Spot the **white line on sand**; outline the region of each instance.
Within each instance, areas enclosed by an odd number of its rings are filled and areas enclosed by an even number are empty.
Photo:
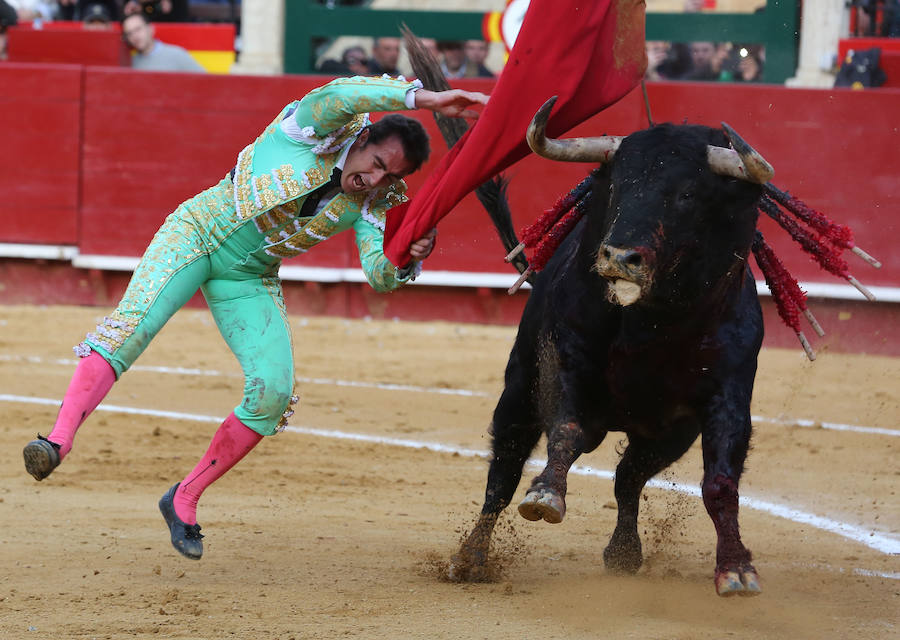
[[[425,387],[413,385],[321,378],[297,377],[296,381],[302,384],[309,384],[376,389],[381,390],[426,393],[472,397],[498,397],[497,393],[477,390],[437,387]],[[788,427],[803,427],[898,437],[900,430],[813,420],[800,418],[772,418],[764,416],[750,416],[754,424],[764,423]],[[227,373],[216,370],[176,367],[136,365],[129,370],[155,373],[217,377],[241,377],[240,373]],[[26,362],[32,364],[45,364],[73,366],[78,362],[74,359],[45,359],[35,356],[19,356],[0,353],[0,362]]]
[[[889,555],[900,555],[900,539],[881,533],[758,498],[742,496],[740,500],[741,506],[753,509],[829,532]],[[325,438],[349,440],[453,454],[470,457],[488,458],[488,452],[437,443],[331,430],[290,426],[285,429],[291,432]],[[96,410],[198,422],[219,423],[222,417],[101,404]],[[647,486],[697,496],[701,493],[698,487],[664,480],[651,480]],[[60,402],[53,399],[0,394],[0,402],[25,403],[55,406]],[[613,472],[581,465],[574,465],[570,473],[608,479],[613,478]],[[854,572],[881,577],[892,578],[895,575],[859,569]],[[542,467],[547,461],[539,458],[531,458],[529,464]]]

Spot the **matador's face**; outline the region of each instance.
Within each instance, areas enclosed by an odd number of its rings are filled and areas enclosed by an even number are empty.
[[[412,172],[412,166],[406,158],[399,138],[393,136],[376,143],[368,143],[368,130],[364,130],[352,145],[345,162],[341,179],[341,188],[346,193],[366,191],[388,186]]]

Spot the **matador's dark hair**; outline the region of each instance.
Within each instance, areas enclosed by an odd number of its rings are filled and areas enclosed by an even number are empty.
[[[428,159],[430,152],[430,145],[429,138],[423,126],[418,120],[399,114],[388,114],[376,122],[368,126],[369,136],[366,143],[379,143],[391,137],[397,137],[402,144],[405,158],[412,164],[412,171],[418,170]]]

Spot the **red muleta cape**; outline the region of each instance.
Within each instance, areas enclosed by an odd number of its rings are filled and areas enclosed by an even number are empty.
[[[525,139],[527,128],[534,114],[547,99],[554,95],[560,96],[547,125],[548,136],[557,137],[622,98],[640,82],[646,66],[645,43],[645,6],[643,0],[532,0],[508,60],[482,113],[474,125],[445,156],[411,201],[388,211],[383,252],[393,264],[402,266],[410,263],[409,246],[437,224],[468,193],[530,152]]]

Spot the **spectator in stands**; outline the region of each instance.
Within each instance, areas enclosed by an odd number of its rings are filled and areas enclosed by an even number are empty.
[[[494,77],[494,73],[484,65],[489,52],[489,47],[487,42],[483,40],[471,40],[465,41],[464,47],[464,51],[466,59],[466,70],[465,77]]]
[[[124,15],[128,16],[140,13],[154,22],[188,22],[190,17],[188,0],[126,0],[124,7]]]
[[[718,70],[713,70],[713,60],[715,56],[716,43],[705,42],[676,43],[682,49],[678,52],[684,58],[679,62],[686,63],[677,74],[668,76],[672,79],[709,81],[718,79]],[[684,0],[682,13],[697,13],[702,12],[706,4],[705,0]]]
[[[762,81],[762,76],[763,64],[760,55],[751,51],[747,56],[742,58],[738,66],[738,73],[735,77],[736,81],[753,82]]]
[[[158,71],[205,72],[204,68],[181,47],[164,43],[156,39],[153,26],[143,13],[134,13],[125,17],[122,23],[122,33],[128,43],[136,52],[132,59],[132,68],[141,70]]]
[[[729,42],[718,43],[702,42],[694,42],[687,45],[690,51],[691,68],[679,79],[709,81],[757,81],[761,79],[764,62],[764,49],[747,45],[733,45]],[[706,0],[684,0],[683,13],[696,13],[708,8],[713,9],[715,3],[708,5]],[[747,2],[743,6],[744,12],[752,7],[754,12],[759,13],[765,9],[765,2]],[[742,50],[744,55],[740,56]]]
[[[691,71],[691,61],[690,50],[688,44],[679,42],[669,43],[668,50],[665,60],[657,66],[657,71],[662,79],[669,80],[681,80]]]
[[[368,62],[368,73],[371,75],[381,75],[386,74],[390,76],[396,76],[400,75],[398,64],[400,53],[400,39],[395,37],[379,37],[374,40],[372,52],[372,56]]]
[[[368,67],[368,58],[364,49],[360,46],[352,46],[345,49],[342,54],[340,60],[330,59],[326,59],[318,66],[317,70],[322,73],[341,76],[370,75]]]
[[[443,74],[447,79],[453,79],[466,77],[466,58],[462,41],[456,41],[442,40],[437,42],[437,47],[441,55],[440,62],[440,67]]]
[[[110,23],[119,21],[122,15],[121,0],[58,0],[57,9],[57,17],[62,20],[73,20],[85,22],[87,18],[92,12],[92,7],[99,5],[105,9]]]
[[[721,67],[719,79],[724,81],[745,82],[755,82],[762,80],[762,73],[764,57],[764,48],[757,45],[732,45],[727,43],[721,46],[725,52]]]
[[[351,75],[368,75],[369,71],[368,66],[369,59],[363,46],[351,46],[344,50],[341,57],[341,61],[347,68]]]
[[[660,68],[669,56],[670,48],[670,43],[663,41],[653,41],[649,40],[645,42],[645,46],[648,62],[644,77],[648,81],[657,81],[666,79],[664,75],[660,72]]]
[[[682,78],[686,80],[697,81],[710,81],[719,80],[722,61],[724,57],[717,43],[709,41],[690,42],[689,48],[691,59],[691,70]]]
[[[201,288],[224,339],[244,369],[244,396],[215,433],[205,454],[184,480],[171,486],[158,503],[175,549],[188,558],[200,559],[204,551],[196,509],[202,493],[261,442],[284,428],[296,405],[294,351],[278,271],[283,259],[303,254],[344,231],[353,230],[363,271],[373,290],[394,291],[413,279],[434,247],[435,229],[409,244],[410,261],[394,266],[382,252],[387,211],[407,201],[405,177],[419,169],[429,156],[429,139],[420,121],[395,112],[370,123],[369,112],[425,109],[450,117],[475,117],[471,107],[488,102],[485,94],[456,90],[433,92],[421,88],[421,83],[360,77],[334,81],[285,106],[260,136],[237,155],[235,167],[213,186],[183,203],[164,221],[139,263],[119,305],[75,350],[80,359],[50,434],[28,443],[23,452],[26,470],[37,480],[45,480],[71,452],[77,430],[173,314]],[[115,491],[118,482],[110,477],[107,491]]]
[[[487,54],[487,42],[474,40],[466,43],[459,41],[437,41],[437,47],[441,55],[439,59],[442,72],[446,78],[451,79],[457,78],[494,77],[492,73],[483,65],[483,61]],[[467,50],[473,50],[474,60],[468,58]]]
[[[87,12],[83,17],[82,21],[85,29],[90,29],[103,30],[111,28],[111,17],[108,10],[104,4],[95,3],[88,6]]]

